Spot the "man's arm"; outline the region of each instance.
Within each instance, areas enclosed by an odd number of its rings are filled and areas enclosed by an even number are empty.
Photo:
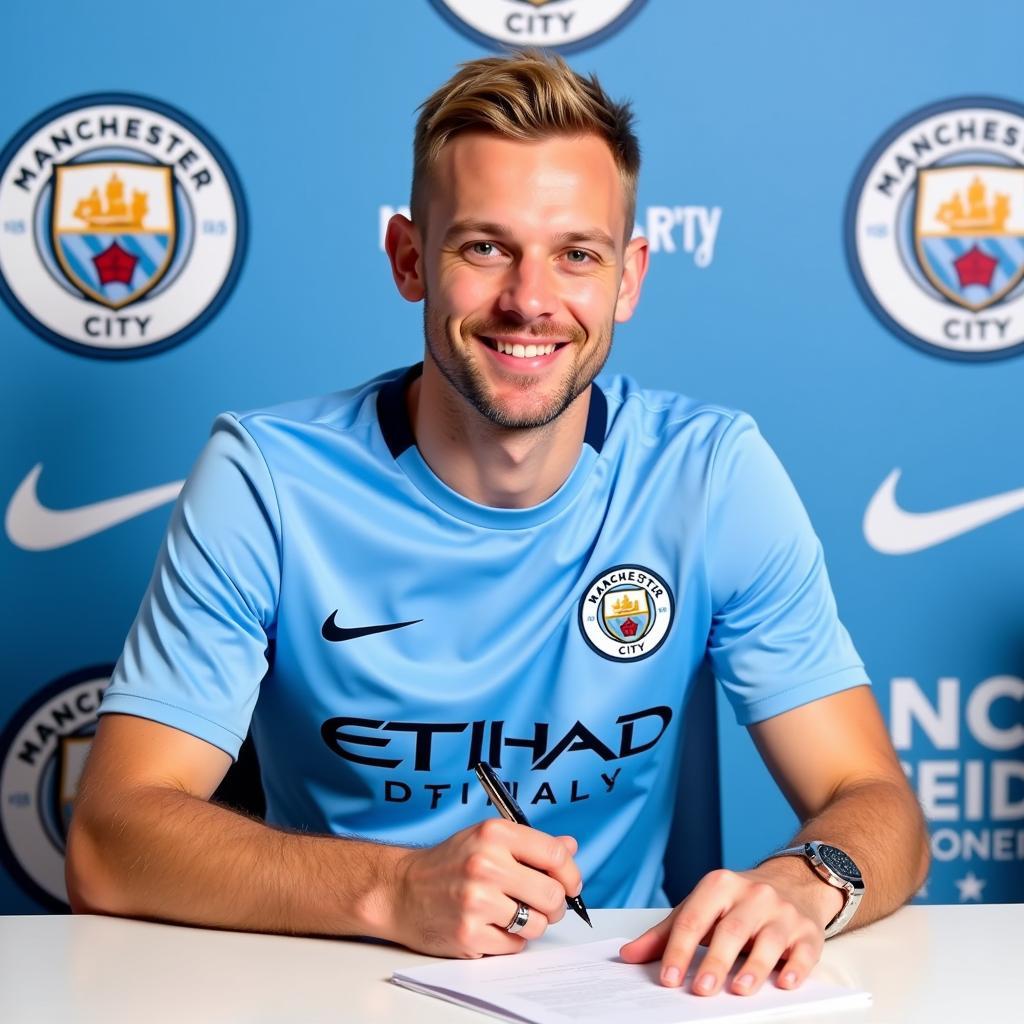
[[[347,844],[340,859],[325,838],[277,832],[252,819],[208,801],[232,762],[228,754],[209,743],[167,726],[127,715],[104,715],[100,723],[79,788],[69,834],[67,864],[68,890],[72,909],[250,930],[319,933],[368,933],[370,923],[387,902],[386,879],[393,874],[384,864],[404,851],[362,843]]]
[[[72,909],[234,929],[289,933],[377,936],[437,955],[470,957],[516,951],[564,914],[566,893],[581,888],[573,841],[495,819],[470,827],[434,847],[408,849],[352,839],[284,832],[209,802],[231,759],[216,747],[176,729],[131,715],[103,715],[81,782],[69,834],[66,881]],[[503,931],[519,900],[532,907],[529,925],[517,936]]]
[[[920,805],[908,784],[869,686],[861,686],[818,700],[750,727],[751,735],[771,773],[804,825],[788,846],[818,839],[847,851],[861,870],[866,882],[866,892],[847,930],[854,929],[886,916],[903,905],[926,880],[930,862],[928,834]],[[809,893],[818,893],[825,912],[835,907],[822,924],[826,925],[841,907],[842,893],[825,883],[801,858],[783,857],[768,860],[757,871],[793,874]]]
[[[903,904],[926,879],[929,863],[928,835],[922,812],[903,774],[871,690],[863,685],[825,697],[751,726],[750,731],[766,764],[804,825],[790,845],[815,838],[848,851],[864,875],[866,891],[850,927],[858,927],[888,914]],[[821,956],[824,926],[841,910],[842,893],[819,878],[807,864],[789,856],[773,859],[742,873],[721,870],[709,873],[668,917],[621,951],[629,962],[644,962],[662,956],[662,982],[679,985],[699,943],[710,946],[694,988],[700,995],[717,993],[741,952],[750,952],[732,990],[740,994],[754,993],[781,960],[780,986],[798,987]]]

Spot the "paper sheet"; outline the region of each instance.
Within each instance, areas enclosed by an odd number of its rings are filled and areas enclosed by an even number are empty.
[[[739,1021],[771,1020],[773,1016],[870,1006],[870,993],[809,979],[796,990],[779,990],[769,978],[754,996],[740,996],[724,991],[713,997],[695,996],[687,990],[706,950],[699,949],[682,988],[667,988],[659,984],[660,963],[632,965],[621,962],[618,953],[626,938],[613,939],[516,955],[468,961],[445,961],[394,973],[392,980],[405,987],[467,1006],[503,1019],[534,1024],[622,1024],[672,1024],[696,1020]]]

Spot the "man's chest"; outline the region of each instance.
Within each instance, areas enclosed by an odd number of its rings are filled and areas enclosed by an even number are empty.
[[[400,512],[375,519],[352,515],[301,554],[293,547],[285,561],[273,672],[261,694],[262,716],[317,747],[319,757],[344,762],[345,770],[429,775],[442,764],[464,771],[480,760],[544,773],[569,760],[598,770],[653,747],[671,727],[689,679],[704,655],[710,614],[696,540],[684,528],[637,508],[617,510],[607,504],[598,515],[567,517],[533,530],[484,531],[459,523]]]

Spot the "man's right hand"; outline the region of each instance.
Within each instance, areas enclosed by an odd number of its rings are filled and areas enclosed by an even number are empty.
[[[578,895],[582,887],[581,874],[573,859],[578,843],[570,836],[555,837],[529,827],[494,817],[464,829],[436,846],[409,850],[397,861],[388,938],[416,950],[438,956],[465,958],[520,952],[527,940],[541,936],[549,924],[559,921],[566,912],[565,897]],[[529,908],[529,922],[519,934],[510,934],[505,930],[513,918],[519,901]]]
[[[572,859],[577,843],[494,817],[464,830],[431,848],[410,849],[353,838],[280,831],[209,801],[231,761],[227,752],[177,729],[131,715],[114,713],[102,716],[80,784],[69,833],[67,871],[69,899],[75,911],[124,915],[213,927],[286,933],[377,936],[435,955],[461,957],[516,952],[565,914],[565,896],[580,891],[580,874]],[[520,901],[531,909],[524,932],[511,936],[505,931]]]

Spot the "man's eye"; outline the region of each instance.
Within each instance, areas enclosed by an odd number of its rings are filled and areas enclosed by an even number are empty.
[[[477,255],[488,256],[497,250],[492,243],[486,242],[477,242],[471,244],[471,250]]]
[[[573,263],[582,264],[591,259],[590,254],[582,250],[569,250],[567,254],[569,261]]]

